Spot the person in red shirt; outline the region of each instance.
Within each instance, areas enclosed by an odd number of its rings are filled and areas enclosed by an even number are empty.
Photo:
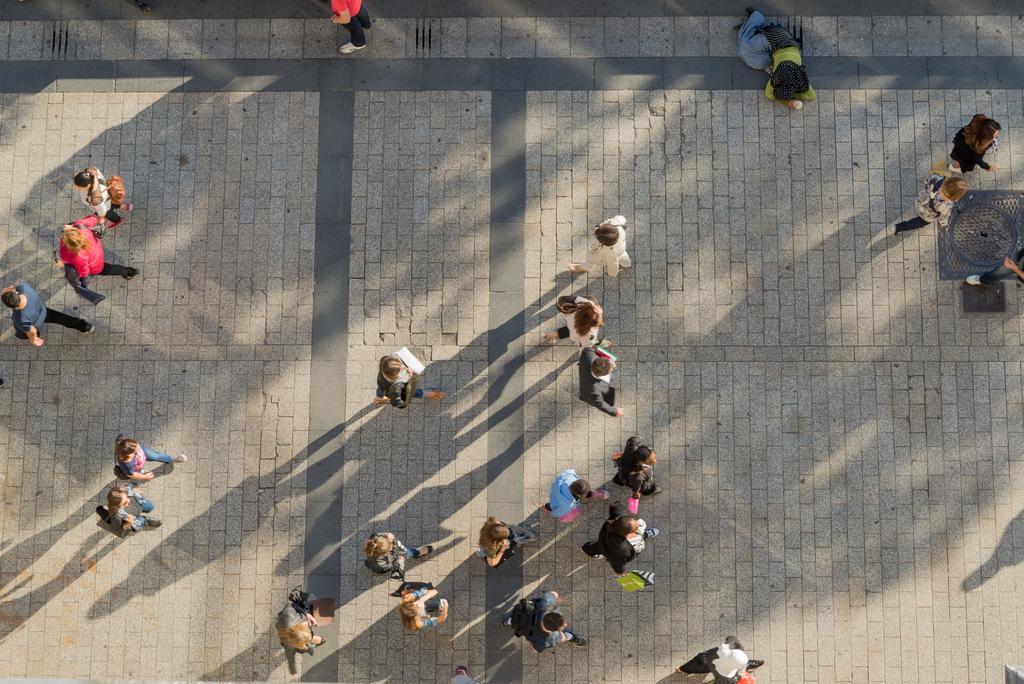
[[[59,257],[55,256],[55,264],[64,266],[66,278],[79,295],[95,304],[102,300],[104,296],[89,290],[87,278],[94,275],[114,275],[129,280],[135,277],[140,271],[132,267],[108,263],[104,261],[104,248],[95,229],[100,220],[99,216],[93,215],[64,226],[60,241]]]
[[[330,0],[333,16],[333,23],[343,25],[349,31],[351,38],[349,42],[338,48],[338,53],[344,55],[351,54],[366,47],[366,38],[364,30],[371,27],[370,17],[361,0]]]

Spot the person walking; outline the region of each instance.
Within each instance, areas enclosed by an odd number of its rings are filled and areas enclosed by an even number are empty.
[[[338,48],[338,53],[342,55],[349,55],[365,48],[367,43],[365,34],[365,30],[371,28],[370,17],[362,0],[331,0],[332,18],[333,23],[342,25],[350,32],[350,41]]]
[[[460,665],[455,669],[450,684],[479,684],[478,680],[472,677],[465,665]]]
[[[388,403],[397,408],[406,408],[408,404],[407,390],[409,384],[417,374],[411,370],[397,354],[390,354],[380,358],[376,396],[373,403],[379,405]],[[427,390],[417,387],[414,391],[413,397],[440,400],[444,398],[444,392],[432,390]]]
[[[433,545],[427,545],[415,548],[411,550],[398,539],[392,532],[376,532],[367,541],[364,548],[366,559],[365,563],[370,570],[376,574],[390,574],[393,579],[404,579],[406,558],[423,559],[433,551]]]
[[[629,514],[627,509],[619,502],[610,505],[608,518],[601,528],[597,541],[584,543],[581,548],[587,554],[593,558],[605,558],[618,576],[628,574],[624,566],[644,549],[646,540],[657,536],[660,532],[659,528],[648,527],[645,521]]]
[[[313,597],[309,593],[302,591],[300,587],[296,587],[289,594],[288,600],[285,606],[278,614],[275,625],[280,643],[287,650],[302,653],[312,654],[316,647],[324,644],[325,640],[322,636],[314,634],[313,629],[318,623],[311,605]]]
[[[544,508],[554,517],[563,523],[571,523],[578,517],[581,510],[581,502],[593,499],[608,499],[609,493],[604,489],[592,489],[588,481],[581,478],[574,469],[566,469],[557,475],[550,489],[548,502],[544,504]]]
[[[949,170],[958,173],[966,173],[972,171],[977,166],[987,171],[992,171],[996,166],[983,161],[987,151],[997,152],[1001,133],[1001,127],[999,123],[983,114],[976,114],[967,125],[958,130],[953,140],[953,148],[950,154],[951,161],[948,166]]]
[[[68,315],[45,306],[39,294],[27,282],[6,287],[0,295],[0,301],[12,310],[11,317],[17,338],[30,341],[34,346],[41,346],[45,343],[42,336],[43,324],[48,322],[74,329],[85,334],[92,333],[95,329],[95,325],[83,319]]]
[[[709,649],[698,654],[688,662],[679,667],[677,671],[683,674],[702,674],[713,673],[715,684],[735,684],[745,672],[762,666],[765,661],[749,659],[736,637],[729,635],[721,645]]]
[[[655,484],[653,466],[657,460],[656,453],[637,436],[632,436],[627,441],[624,450],[613,454],[611,459],[616,463],[617,471],[612,481],[616,484],[627,487],[631,490],[633,498],[639,499],[641,495],[649,496],[661,493],[662,489]]]
[[[574,262],[568,263],[568,271],[575,273],[589,273],[593,275],[606,268],[609,277],[617,277],[620,268],[631,268],[631,261],[626,249],[626,235],[625,231],[627,224],[625,217],[617,215],[605,220],[593,229],[595,240],[591,248],[588,252],[586,265]]]
[[[115,466],[119,472],[119,477],[129,480],[138,481],[152,480],[156,474],[143,470],[146,462],[151,461],[163,463],[182,463],[187,462],[188,456],[181,454],[175,457],[147,448],[134,439],[126,438],[122,432],[115,439]]]
[[[562,614],[555,610],[560,602],[559,593],[552,591],[545,591],[539,596],[529,600],[522,598],[510,614],[502,619],[502,625],[513,629],[517,637],[525,637],[538,654],[565,642],[576,646],[585,646],[588,642],[586,638],[577,632],[569,629],[568,623]]]
[[[113,176],[108,182],[100,171],[94,167],[88,167],[76,174],[73,179],[73,188],[83,203],[87,205],[96,216],[103,221],[103,228],[110,229],[117,227],[123,220],[119,211],[131,212],[134,205],[125,201],[125,188],[121,176]]]
[[[803,102],[815,100],[816,94],[810,83],[802,61],[801,44],[786,27],[778,24],[769,24],[762,13],[748,6],[748,19],[738,27],[738,54],[744,62],[753,68],[767,71],[771,76],[765,88],[765,94],[769,99],[785,104],[792,109],[801,109]]]
[[[564,317],[563,325],[558,328],[556,332],[549,332],[544,334],[544,338],[549,344],[553,344],[559,339],[569,338],[581,348],[588,347],[599,343],[599,336],[600,330],[604,323],[603,310],[594,297],[587,295],[580,296],[565,296],[559,297],[556,303],[556,308]]]
[[[107,520],[112,521],[119,521],[122,529],[137,532],[147,527],[154,529],[161,526],[161,521],[154,517],[146,515],[155,508],[154,504],[142,495],[142,491],[130,484],[117,483],[107,494]],[[142,513],[138,515],[129,514],[128,507],[132,501],[138,504]]]
[[[578,362],[579,374],[579,398],[589,404],[614,417],[621,417],[624,413],[623,409],[615,406],[615,390],[612,384],[612,374],[615,368],[615,362],[606,355],[601,355],[593,345],[583,348]]]
[[[956,177],[946,178],[938,174],[932,174],[926,178],[923,189],[919,192],[916,203],[917,217],[905,221],[892,223],[886,226],[886,235],[893,236],[899,233],[918,229],[937,221],[943,224],[948,221],[956,202],[963,196],[967,189],[967,183],[961,178]]]
[[[1005,258],[1002,265],[983,274],[977,275],[970,275],[966,278],[966,282],[971,285],[988,287],[1009,276],[1014,273],[1019,279],[1024,280],[1024,247],[1013,255]]]
[[[417,589],[407,591],[403,593],[398,607],[398,611],[403,625],[409,631],[419,631],[425,628],[431,628],[444,623],[447,619],[449,605],[447,600],[438,598],[438,592],[435,588],[422,587]]]
[[[494,568],[499,567],[516,554],[518,547],[522,544],[535,538],[537,534],[521,526],[511,526],[504,523],[494,516],[489,516],[480,530],[479,539],[479,546],[475,554],[484,560],[489,567]]]
[[[99,216],[93,215],[68,224],[64,225],[60,240],[59,256],[55,255],[54,264],[64,267],[65,277],[78,294],[95,305],[106,297],[89,289],[87,278],[95,275],[104,276],[108,275],[119,276],[129,281],[139,273],[137,268],[105,262],[104,249],[99,234],[95,229],[100,221]]]

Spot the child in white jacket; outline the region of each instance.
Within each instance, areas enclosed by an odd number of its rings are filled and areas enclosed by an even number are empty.
[[[618,215],[607,219],[593,229],[596,240],[588,253],[586,266],[573,262],[568,264],[568,270],[575,273],[587,272],[592,274],[599,273],[602,266],[607,269],[608,276],[616,277],[620,268],[627,268],[631,266],[631,260],[626,250],[625,239],[625,230],[627,223],[625,217]]]

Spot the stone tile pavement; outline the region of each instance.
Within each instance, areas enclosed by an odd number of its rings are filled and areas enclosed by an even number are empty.
[[[395,58],[673,57],[735,56],[735,16],[703,16],[585,17],[458,17],[438,18],[384,17],[376,19],[369,34],[370,47],[358,57]],[[115,20],[0,21],[0,60],[31,60],[291,58],[337,58],[335,48],[348,40],[348,31],[329,22],[326,14],[319,18],[174,19]],[[892,56],[1008,57],[1024,55],[1024,16],[929,16],[808,16],[787,18],[803,27],[806,55],[825,57]]]
[[[282,678],[286,670],[270,626],[286,590],[302,581],[305,475],[300,457],[308,425],[310,331],[317,124],[317,94],[80,94],[4,96],[0,108],[0,207],[5,284],[27,279],[47,295],[50,306],[81,313],[98,324],[90,338],[52,327],[40,350],[17,344],[6,321],[0,334],[0,430],[4,499],[0,563],[0,673],[4,677],[236,679]],[[95,308],[76,297],[50,264],[54,228],[84,212],[70,192],[70,175],[88,163],[124,177],[137,210],[104,240],[108,258],[134,264],[143,272],[131,282],[100,277],[94,286],[108,298]],[[166,452],[190,454],[192,461],[146,485],[164,527],[121,541],[96,528],[94,509],[112,479],[112,440],[121,429]]]
[[[1014,448],[1024,429],[1018,288],[1010,287],[1012,312],[1003,318],[967,319],[958,316],[957,283],[937,283],[932,230],[871,245],[870,236],[909,207],[925,170],[943,155],[955,129],[979,109],[1013,122],[1020,106],[1021,92],[832,91],[795,118],[751,92],[529,92],[527,127],[527,233],[525,309],[527,327],[526,387],[541,387],[527,402],[526,500],[542,501],[552,476],[571,465],[595,483],[611,478],[610,456],[633,433],[647,437],[661,457],[655,471],[667,492],[641,505],[641,516],[663,530],[633,566],[657,573],[653,590],[630,596],[614,585],[604,561],[588,561],[577,547],[594,535],[602,517],[596,506],[525,565],[527,583],[563,590],[573,623],[592,639],[589,649],[559,649],[552,658],[523,653],[524,681],[660,681],[698,649],[734,632],[766,665],[758,682],[992,682],[1022,651],[1019,604],[1007,599],[1021,591],[1019,530],[1022,466]],[[539,334],[551,328],[554,295],[588,291],[602,301],[620,365],[617,384],[626,415],[614,420],[576,400],[570,347],[544,348]],[[567,275],[564,264],[585,254],[587,227],[617,212],[630,217],[629,248],[635,266],[614,279]],[[1013,187],[1022,181],[1019,146],[1001,150],[995,175],[968,180]]]

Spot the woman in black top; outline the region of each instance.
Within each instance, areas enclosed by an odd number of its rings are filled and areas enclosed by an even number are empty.
[[[626,507],[617,502],[610,505],[609,516],[600,531],[597,541],[585,543],[581,547],[583,551],[593,558],[605,558],[617,574],[621,576],[626,574],[625,564],[632,560],[637,554],[643,550],[645,541],[659,534],[659,529],[652,527],[648,527],[645,521],[628,514]]]
[[[968,124],[960,129],[956,134],[953,141],[953,149],[950,156],[953,161],[949,164],[950,171],[966,173],[974,170],[975,166],[979,166],[989,172],[993,167],[984,161],[983,157],[989,149],[998,149],[1001,127],[999,123],[982,114],[976,114]]]
[[[638,437],[634,436],[628,439],[624,451],[613,454],[612,458],[616,465],[617,472],[613,479],[613,483],[631,488],[633,497],[637,498],[641,495],[650,496],[658,493],[662,490],[655,484],[653,466],[657,460],[655,452]]]

